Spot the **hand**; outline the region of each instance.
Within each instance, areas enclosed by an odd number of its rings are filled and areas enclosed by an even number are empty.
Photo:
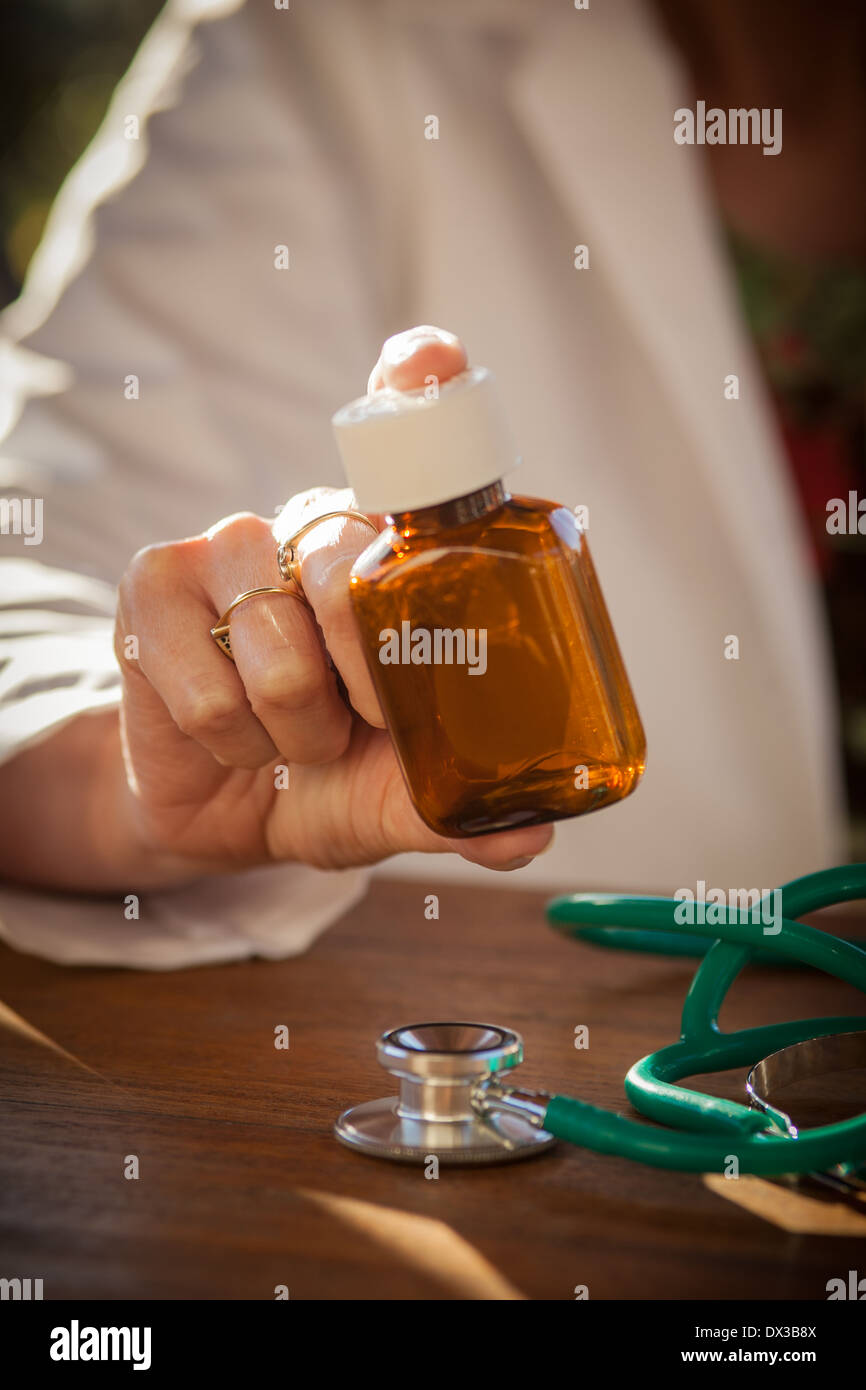
[[[463,840],[445,840],[424,825],[409,799],[369,676],[350,607],[348,577],[356,557],[370,542],[373,533],[359,522],[341,517],[316,527],[297,546],[309,608],[290,595],[262,595],[244,602],[231,616],[232,665],[214,644],[208,629],[240,592],[277,583],[276,545],[313,515],[354,505],[350,492],[319,488],[292,498],[275,524],[251,513],[229,517],[193,539],[149,547],[134,558],[120,585],[115,647],[124,677],[122,728],[129,789],[125,810],[143,847],[157,859],[169,855],[192,874],[293,859],[328,869],[372,863],[401,851],[457,852],[467,859],[497,869],[520,867],[549,843],[553,828],[544,826]],[[370,378],[369,389],[414,387],[432,373],[444,381],[466,366],[466,353],[457,338],[436,329],[418,328],[388,340]],[[352,709],[340,698],[334,667],[342,678]]]

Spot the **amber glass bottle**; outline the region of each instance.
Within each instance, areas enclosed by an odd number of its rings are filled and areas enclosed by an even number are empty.
[[[410,794],[423,820],[442,836],[466,837],[579,815],[621,799],[635,788],[644,770],[646,740],[583,533],[570,510],[553,503],[508,495],[500,479],[515,463],[489,373],[475,368],[439,388],[439,394],[384,392],[351,404],[334,417],[338,441],[360,508],[385,514],[390,524],[357,560],[351,577],[351,595],[367,661]]]

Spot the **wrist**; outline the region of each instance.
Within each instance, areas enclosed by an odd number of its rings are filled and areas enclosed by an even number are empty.
[[[123,760],[117,708],[84,713],[0,767],[0,805],[3,811],[0,839],[0,876],[10,882],[47,889],[89,893],[106,893],[167,886],[191,880],[206,869],[149,844],[143,834]]]

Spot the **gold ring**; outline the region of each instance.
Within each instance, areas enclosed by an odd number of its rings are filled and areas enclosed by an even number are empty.
[[[285,581],[294,583],[303,595],[299,562],[296,557],[295,548],[298,541],[308,532],[320,523],[336,517],[346,517],[362,522],[378,534],[378,528],[369,517],[355,510],[334,510],[315,517],[303,525],[278,546],[277,561],[280,574]]]
[[[284,594],[300,601],[307,607],[306,601],[302,593],[295,592],[287,588],[267,586],[246,591],[236,597],[215,625],[210,630],[210,634],[222,652],[231,660],[235,660],[231,649],[230,634],[230,618],[235,609],[246,600],[262,594]]]

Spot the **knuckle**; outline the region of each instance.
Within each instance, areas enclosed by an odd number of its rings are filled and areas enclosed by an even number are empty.
[[[327,485],[316,485],[293,495],[286,505],[302,511],[316,507],[323,502],[330,502],[343,496],[346,490],[336,489]]]
[[[262,517],[252,512],[246,511],[232,514],[220,522],[207,533],[209,541],[222,540],[228,541],[232,547],[250,545],[260,542],[263,536],[270,536],[271,530],[269,523]]]
[[[174,715],[176,726],[186,735],[200,741],[223,736],[237,729],[243,713],[231,692],[211,689],[189,691],[183,698]]]
[[[159,608],[159,596],[177,592],[179,580],[179,548],[183,543],[171,542],[144,547],[133,556],[118,584],[114,634],[114,648],[116,657],[122,669],[130,665],[125,647],[129,634],[140,635],[153,627],[152,616],[154,610]]]
[[[134,600],[137,594],[150,589],[174,575],[177,561],[177,543],[171,542],[146,546],[138,551],[132,558],[120,582],[119,588],[122,599],[128,602]]]
[[[353,495],[349,488],[337,489],[330,486],[316,486],[293,495],[282,507],[274,523],[273,532],[278,540],[285,540],[296,530],[317,515],[326,511],[354,506]]]
[[[289,661],[274,660],[252,672],[245,680],[247,696],[253,711],[257,713],[278,710],[296,712],[307,709],[321,698],[325,689],[324,672],[316,662],[296,657]]]

